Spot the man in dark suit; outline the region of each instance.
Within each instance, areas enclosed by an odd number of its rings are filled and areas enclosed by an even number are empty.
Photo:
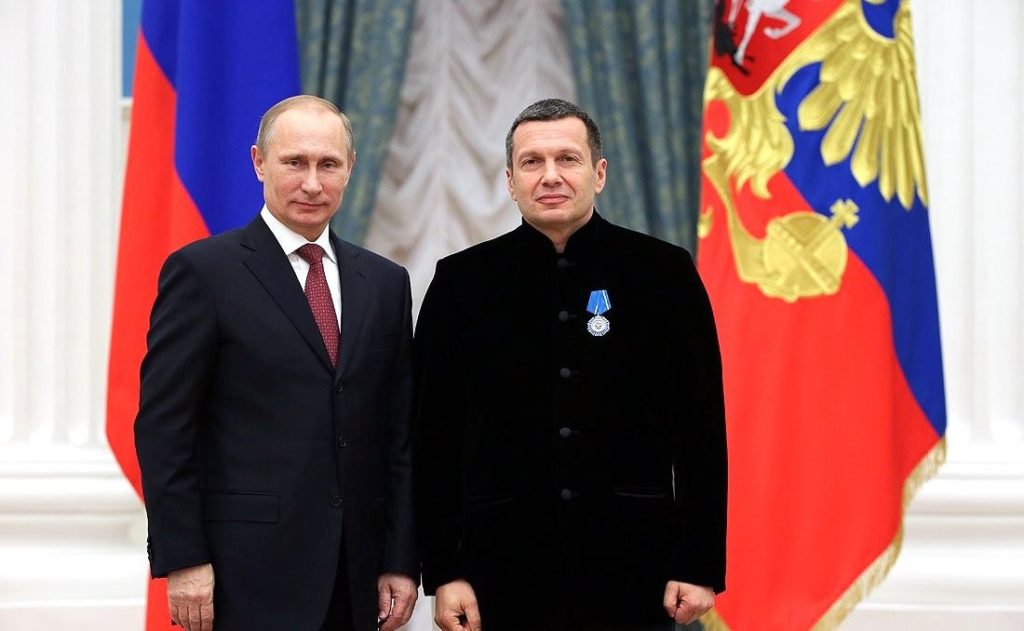
[[[216,629],[375,630],[391,631],[408,621],[416,597],[409,424],[411,389],[411,305],[408,273],[398,265],[339,239],[327,226],[340,205],[356,158],[350,124],[334,105],[317,97],[301,96],[281,101],[264,115],[251,159],[264,189],[265,207],[248,226],[190,244],[170,256],[161,271],[142,370],[141,399],[135,432],[149,523],[151,569],[155,577],[167,576],[171,619],[191,631],[212,629],[216,607]]]
[[[676,623],[688,624],[707,611],[725,582],[726,451],[720,357],[711,306],[688,252],[683,249],[613,225],[594,212],[594,197],[605,185],[607,162],[602,156],[599,130],[591,118],[572,103],[551,99],[532,104],[517,117],[507,137],[507,187],[525,219],[517,230],[441,260],[420,312],[414,351],[417,379],[416,454],[423,579],[427,594],[436,594],[435,620],[446,631],[484,629],[488,631],[670,629]]]

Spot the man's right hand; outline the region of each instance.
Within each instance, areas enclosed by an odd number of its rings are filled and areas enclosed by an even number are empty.
[[[445,584],[437,588],[436,593],[435,613],[434,622],[444,631],[481,631],[480,615],[476,597],[471,585],[466,580],[457,580]]]
[[[168,575],[168,602],[172,623],[182,626],[187,631],[212,631],[214,619],[213,592],[214,588],[214,572],[211,564],[204,564],[172,571]]]

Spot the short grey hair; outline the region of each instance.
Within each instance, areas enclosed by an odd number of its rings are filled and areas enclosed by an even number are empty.
[[[351,161],[355,154],[354,136],[350,119],[331,101],[312,95],[297,95],[285,99],[275,104],[264,113],[261,119],[255,143],[261,154],[265,153],[274,132],[274,125],[278,117],[285,112],[294,109],[303,109],[309,111],[319,111],[331,113],[338,116],[342,120],[348,147],[348,156]]]

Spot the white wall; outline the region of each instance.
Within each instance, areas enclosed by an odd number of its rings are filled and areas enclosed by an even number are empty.
[[[102,431],[107,349],[126,119],[120,107],[120,0],[0,0],[0,84],[5,86],[0,116],[7,123],[0,158],[0,223],[0,418],[0,629],[13,631],[71,628],[141,629],[145,573],[143,513],[106,449]],[[1024,9],[1022,0],[990,0],[984,3],[918,0],[914,9],[950,422],[948,463],[922,491],[907,515],[903,554],[887,580],[844,624],[845,629],[1024,629],[1024,169]],[[479,65],[451,42],[471,32],[481,45],[528,36],[535,63],[545,60],[536,47],[547,46],[556,59],[566,58],[557,31],[533,35],[514,21],[558,18],[557,0],[494,4],[494,11],[508,22],[498,36],[475,28],[473,22],[493,13],[450,0],[434,0],[449,16],[448,27],[420,15],[414,40],[433,32],[434,59],[447,58],[447,67],[410,65],[410,74],[431,87],[425,92],[407,84],[396,139],[418,121],[448,127],[466,119],[449,115],[452,107],[496,108],[468,122],[470,133],[501,137],[516,108],[501,110],[501,91],[572,94],[564,73],[553,72],[512,87],[518,60],[497,54]],[[370,238],[381,251],[399,247],[386,212],[406,206],[405,198],[430,200],[420,224],[429,227],[402,242],[400,258],[412,261],[414,278],[429,279],[435,258],[511,220],[500,170],[500,140],[491,143],[483,160],[452,131],[436,168],[447,177],[442,187],[419,193],[385,182]],[[476,100],[457,94],[460,75],[479,81]],[[460,198],[460,182],[471,182],[476,205]],[[420,611],[415,629],[427,629],[427,612]]]

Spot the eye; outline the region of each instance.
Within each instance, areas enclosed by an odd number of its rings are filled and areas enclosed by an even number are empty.
[[[322,164],[323,168],[327,169],[332,170],[338,167],[339,166],[336,162],[328,160],[329,161],[324,161]]]
[[[561,162],[576,163],[580,163],[580,159],[574,155],[566,155],[561,158]]]
[[[301,164],[299,160],[294,158],[286,161],[286,165],[294,167],[300,166],[300,164]]]

